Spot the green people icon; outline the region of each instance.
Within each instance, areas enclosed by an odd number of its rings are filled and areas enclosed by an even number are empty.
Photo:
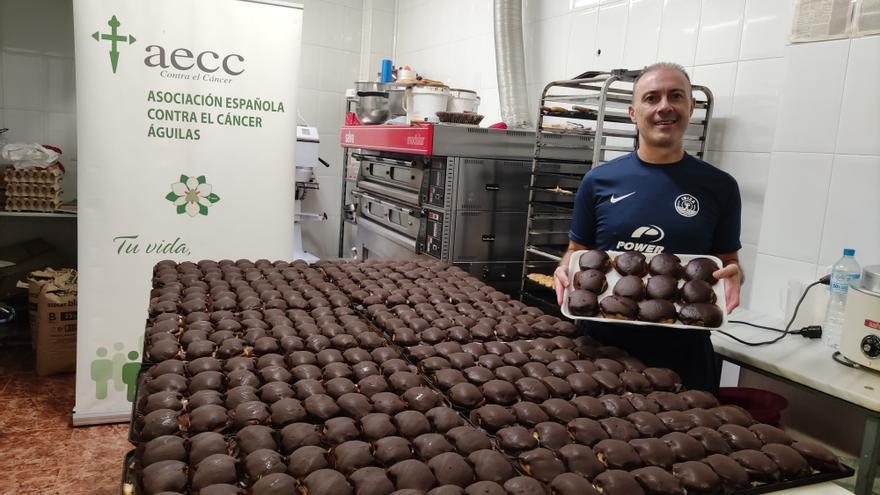
[[[127,356],[130,362],[128,362],[123,365],[121,374],[122,380],[127,386],[127,400],[134,403],[136,390],[136,383],[141,364],[138,360],[139,354],[137,351],[130,351]]]
[[[92,360],[90,372],[91,379],[96,383],[96,390],[95,395],[96,399],[106,399],[108,390],[108,381],[112,378],[113,370],[113,361],[105,358],[109,352],[105,347],[101,347],[96,350],[96,354],[99,359]]]

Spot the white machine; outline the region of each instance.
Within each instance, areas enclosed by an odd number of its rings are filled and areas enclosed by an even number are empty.
[[[850,285],[847,296],[843,330],[841,338],[840,351],[843,356],[856,363],[880,371],[880,265],[871,265],[863,268],[861,278]]]
[[[301,259],[310,263],[317,261],[319,258],[308,252],[303,248],[301,223],[305,221],[323,221],[327,219],[326,213],[311,213],[302,211],[302,200],[310,189],[316,190],[320,187],[314,179],[314,169],[319,162],[324,163],[319,157],[319,137],[317,128],[311,127],[297,126],[297,141],[295,149],[295,198],[294,217],[294,259]]]

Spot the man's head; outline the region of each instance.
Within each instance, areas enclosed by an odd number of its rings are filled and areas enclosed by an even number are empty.
[[[682,146],[682,140],[695,106],[688,75],[680,65],[671,63],[656,63],[646,68],[635,81],[633,88],[633,102],[629,109],[629,116],[639,129],[640,137],[640,147],[669,148],[678,148]]]

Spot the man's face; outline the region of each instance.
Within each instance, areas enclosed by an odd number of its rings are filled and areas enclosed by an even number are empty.
[[[633,102],[629,109],[629,116],[639,129],[641,144],[655,147],[666,148],[680,146],[696,103],[691,96],[690,84],[682,73],[676,70],[668,69],[659,69],[647,73],[638,81],[633,98]]]

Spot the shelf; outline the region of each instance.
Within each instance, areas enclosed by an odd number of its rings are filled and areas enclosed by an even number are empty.
[[[571,212],[573,209],[573,202],[560,202],[538,201],[532,201],[532,205],[544,207],[554,209],[561,211]]]
[[[22,212],[4,211],[0,211],[0,217],[4,217],[45,218],[77,218],[77,213],[51,212],[53,213],[45,212]]]
[[[529,245],[526,249],[527,252],[553,261],[561,261],[564,248],[561,250],[552,246],[537,246]]]

